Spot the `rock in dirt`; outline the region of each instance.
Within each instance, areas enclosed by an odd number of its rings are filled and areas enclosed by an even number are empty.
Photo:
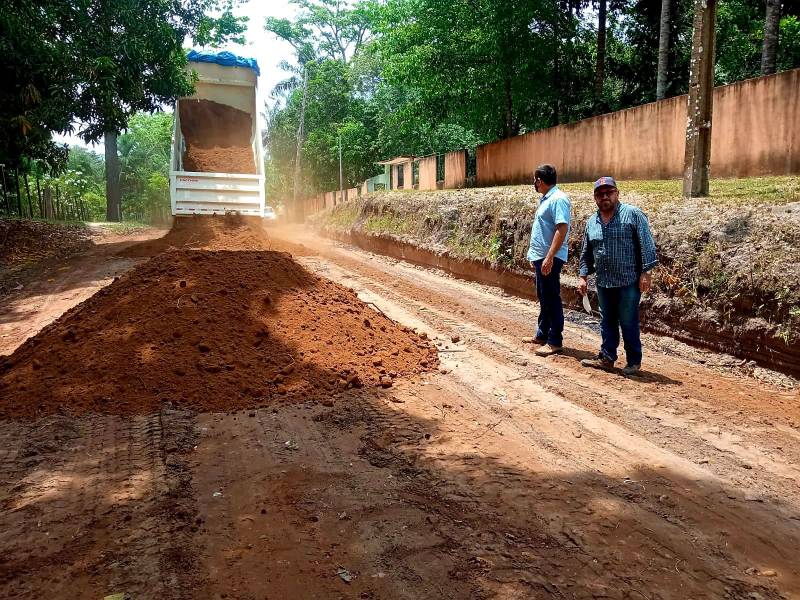
[[[353,579],[353,575],[347,570],[343,568],[338,568],[336,574],[346,583],[351,583]]]

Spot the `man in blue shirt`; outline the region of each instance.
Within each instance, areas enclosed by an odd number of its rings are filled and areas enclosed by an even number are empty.
[[[647,292],[651,285],[651,271],[658,263],[655,245],[646,216],[636,207],[619,202],[619,193],[613,177],[602,177],[594,183],[594,197],[599,210],[587,220],[581,253],[578,291],[585,296],[588,290],[588,275],[596,272],[596,284],[601,313],[601,348],[597,358],[580,361],[583,366],[612,370],[617,357],[621,328],[627,362],[622,371],[626,375],[634,375],[640,370],[642,357],[639,321],[639,302],[642,294]]]
[[[562,351],[564,319],[560,290],[560,272],[568,256],[568,241],[571,215],[571,205],[568,197],[557,186],[557,174],[553,165],[545,164],[537,168],[534,175],[534,186],[537,192],[543,194],[536,212],[532,227],[530,245],[527,258],[535,268],[536,276],[536,290],[540,305],[538,328],[535,338],[523,338],[524,342],[528,341],[541,344],[535,354],[546,356]]]

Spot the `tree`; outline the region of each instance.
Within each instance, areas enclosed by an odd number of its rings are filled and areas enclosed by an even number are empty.
[[[19,164],[22,155],[44,161],[56,168],[63,168],[67,152],[51,142],[50,132],[70,132],[76,120],[82,124],[78,133],[85,141],[95,141],[109,133],[109,218],[118,215],[118,188],[114,175],[115,135],[124,129],[130,116],[138,111],[155,111],[192,91],[192,77],[186,70],[186,58],[182,43],[189,37],[200,45],[220,43],[230,39],[241,40],[245,20],[232,16],[234,0],[55,0],[10,0],[0,16],[0,51],[4,52],[3,79],[11,83],[0,95],[3,123],[10,124],[3,133],[1,152],[9,156],[9,164]]]
[[[159,220],[169,205],[169,179],[171,143],[173,124],[173,113],[162,112],[153,114],[139,113],[131,117],[127,130],[119,138],[120,174],[120,183],[121,195],[124,202],[126,218],[133,215],[144,220]]]
[[[596,65],[594,87],[594,91],[596,108],[596,112],[602,112],[602,104],[603,88],[605,73],[607,21],[607,0],[598,0],[598,23],[597,34],[596,57]]]
[[[117,134],[126,127],[129,117],[138,112],[154,112],[165,104],[173,104],[178,97],[192,94],[193,80],[186,70],[186,58],[182,43],[188,36],[200,44],[240,38],[245,24],[231,15],[231,1],[220,19],[209,18],[207,10],[221,7],[219,3],[211,0],[196,0],[180,3],[163,0],[152,2],[98,2],[94,0],[83,0],[85,10],[71,16],[83,24],[73,32],[82,58],[80,65],[86,68],[83,84],[77,94],[77,118],[86,125],[79,135],[89,142],[105,136],[106,146],[108,220],[119,220],[121,216],[119,178],[117,155]]]
[[[360,2],[353,4],[339,0],[290,0],[299,7],[297,19],[293,20],[267,17],[264,28],[278,37],[291,43],[299,55],[301,47],[308,45],[313,47],[313,57],[348,62],[361,48],[363,44],[369,40],[371,12],[368,3]],[[310,60],[312,56],[306,55],[305,59]]]
[[[661,0],[661,9],[659,35],[658,63],[657,74],[656,100],[660,100],[666,98],[667,79],[668,75],[670,52],[670,24],[672,0]]]
[[[708,196],[709,186],[709,170],[711,159],[711,128],[712,124],[717,0],[694,0],[694,21],[692,41],[692,53],[689,89],[683,188],[683,196],[688,197]]]
[[[74,97],[70,81],[73,76],[70,61],[64,60],[68,43],[59,33],[60,23],[52,16],[58,3],[54,0],[8,0],[0,13],[0,51],[4,59],[0,62],[0,80],[4,81],[0,89],[0,161],[9,169],[18,169],[26,159],[43,162],[49,170],[57,171],[64,168],[67,158],[66,148],[51,141],[51,132],[67,132],[71,126]]]
[[[296,129],[292,184],[292,209],[298,212],[301,208],[300,198],[303,176],[302,164],[306,137],[306,111],[308,100],[310,69],[314,69],[315,73],[325,69],[328,64],[346,65],[359,51],[369,35],[366,4],[360,3],[351,7],[348,3],[331,0],[293,0],[300,8],[296,21],[268,17],[265,22],[265,29],[292,45],[295,51],[296,66],[284,61],[280,66],[291,75],[275,87],[272,93],[273,97],[280,97],[299,90],[299,116]],[[342,87],[342,82],[337,82],[338,87]],[[335,110],[328,115],[342,111]],[[275,133],[280,130],[271,128]],[[344,87],[349,90],[346,82]]]
[[[778,46],[778,39],[781,15],[781,0],[765,0],[766,8],[764,28],[764,37],[761,60],[761,75],[768,75],[776,72],[776,61]]]

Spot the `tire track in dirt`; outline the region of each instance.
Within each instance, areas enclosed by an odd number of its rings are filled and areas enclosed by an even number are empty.
[[[777,533],[774,523],[786,523],[787,517],[797,516],[796,489],[791,487],[793,477],[786,477],[780,486],[771,488],[777,503],[768,506],[741,500],[753,483],[764,482],[763,473],[753,474],[753,479],[734,478],[723,487],[718,484],[712,493],[692,484],[685,493],[683,489],[689,480],[659,477],[655,472],[651,478],[657,482],[661,479],[660,488],[646,481],[658,493],[643,499],[630,491],[630,485],[636,486],[636,481],[623,479],[613,488],[614,494],[620,501],[634,504],[674,527],[680,528],[687,539],[695,538],[705,545],[708,556],[721,556],[721,563],[707,569],[712,573],[720,569],[742,573],[748,568],[747,563],[737,569],[733,565],[737,562],[723,550],[732,542],[724,537],[731,535],[723,527],[740,519],[741,512],[752,513],[757,524],[740,526],[739,541],[745,545],[757,541],[764,548],[772,548],[773,558],[783,562],[784,566],[791,565],[791,560],[780,548],[775,555],[775,540],[769,536],[789,535],[785,542],[789,548],[798,544],[797,527],[787,523],[785,532]],[[488,331],[474,324],[465,326],[447,310],[451,307],[434,296],[449,285],[449,281],[442,282],[435,291],[419,288],[422,281],[436,277],[428,272],[423,275],[415,272],[414,282],[404,281],[402,271],[411,267],[396,270],[372,256],[362,259],[359,252],[351,252],[346,249],[324,250],[325,259],[306,259],[306,264],[314,265],[322,273],[369,293],[371,299],[376,300],[383,310],[396,317],[381,298],[402,307],[408,314],[399,319],[408,324],[409,315],[418,320],[421,327],[433,330],[446,340],[453,333],[463,334],[467,339],[467,346],[506,365],[519,363],[520,353],[497,328]],[[609,377],[599,378],[593,374],[581,374],[561,365],[552,365],[524,351],[521,356],[527,356],[532,368],[507,379],[529,380],[534,379],[546,389],[555,392],[575,405],[594,409],[610,398],[616,403],[622,397],[625,401],[612,420],[632,433],[622,432],[626,436],[653,438],[669,453],[677,449],[680,454],[689,453],[698,440],[697,434],[683,436],[683,440],[675,440],[673,436],[681,430],[678,425],[658,437],[642,429],[641,423],[631,423],[631,416],[624,414],[631,409],[640,421],[645,422],[646,409],[638,405],[647,395],[639,393],[631,394],[627,390],[632,384],[623,380],[618,382]],[[707,467],[683,463],[679,471],[690,474],[697,483],[708,479]],[[634,449],[622,447],[611,453],[623,464],[628,464],[637,453]],[[555,432],[544,446],[563,445],[566,432]],[[577,453],[573,447],[561,453],[581,466],[581,458],[586,452]],[[715,523],[723,533],[722,539],[701,539],[715,529]],[[613,445],[613,437],[601,432],[599,438]],[[788,460],[783,472],[793,473],[795,466]],[[569,381],[565,375],[580,380],[580,386],[568,385]],[[475,411],[491,411],[491,404],[477,407]],[[575,444],[584,443],[587,437],[581,430],[581,438],[574,440]],[[583,395],[594,396],[593,401],[588,403],[579,398]],[[641,457],[643,465],[654,463],[653,458]],[[723,507],[724,501],[735,493],[738,497]],[[792,437],[796,434],[790,427],[781,432]],[[637,517],[638,522],[648,522],[652,517]],[[649,526],[643,525],[642,535],[646,537]],[[728,477],[732,474],[722,466],[721,472]],[[735,585],[747,587],[748,583],[739,582]],[[390,275],[380,269],[375,263],[379,263]],[[457,376],[463,371],[459,368],[453,373]],[[442,360],[445,367],[451,366],[447,360]],[[480,365],[472,364],[473,369],[480,370]],[[463,294],[458,301],[463,306],[464,298]],[[605,416],[612,412],[606,407]],[[597,420],[590,412],[589,418]],[[465,285],[458,282],[454,287]],[[699,411],[704,404],[698,403]],[[752,557],[760,556],[758,551]],[[690,552],[685,555],[692,559]],[[598,456],[596,451],[590,455]]]
[[[714,464],[706,467],[731,480],[738,488],[750,490],[743,496],[761,499],[765,496],[779,502],[783,498],[795,498],[796,482],[800,477],[800,432],[784,426],[779,432],[769,431],[768,439],[757,446],[747,443],[735,432],[724,432],[718,427],[709,427],[697,422],[699,416],[704,414],[705,403],[683,398],[681,410],[662,408],[659,400],[636,389],[636,382],[628,382],[621,378],[584,370],[577,372],[569,365],[539,358],[531,352],[520,349],[506,336],[454,317],[448,310],[437,308],[408,294],[399,292],[397,285],[385,285],[373,279],[326,265],[321,272],[346,282],[351,280],[357,289],[366,288],[395,302],[409,307],[446,341],[455,334],[500,362],[527,367],[513,377],[534,379],[541,387],[618,423],[635,434],[657,439],[662,446],[678,452],[696,463],[706,464],[712,462],[706,457],[713,457]],[[800,504],[794,503],[788,517],[800,513]],[[773,450],[776,444],[787,450],[777,455]],[[739,428],[739,432],[752,437],[752,430]],[[680,418],[679,413],[690,412],[686,418]],[[771,477],[762,477],[767,472]]]
[[[138,596],[171,599],[192,598],[195,576],[192,557],[188,554],[193,508],[183,455],[192,447],[191,416],[165,409],[162,413],[126,420],[111,416],[98,416],[82,419],[56,417],[30,424],[0,423],[4,439],[27,449],[34,461],[3,461],[0,472],[3,503],[0,512],[0,526],[6,534],[0,542],[0,555],[5,557],[0,569],[0,597],[36,598],[48,593],[52,597],[95,598],[122,591]]]

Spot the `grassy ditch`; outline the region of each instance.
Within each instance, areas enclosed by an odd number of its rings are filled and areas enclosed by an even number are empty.
[[[646,301],[646,307],[665,318],[691,319],[705,324],[709,331],[734,328],[738,334],[756,333],[759,339],[774,338],[788,345],[798,343],[800,332],[800,177],[772,177],[734,180],[713,180],[710,198],[686,200],[681,197],[681,181],[620,181],[621,201],[639,206],[649,216],[662,262],[654,277],[655,288]],[[336,232],[351,232],[389,237],[455,258],[483,261],[496,269],[530,272],[525,256],[537,197],[530,186],[503,187],[430,192],[400,191],[371,194],[314,216],[314,226]],[[577,275],[579,250],[586,218],[596,210],[589,183],[561,185],[572,200],[574,219],[566,275]]]

